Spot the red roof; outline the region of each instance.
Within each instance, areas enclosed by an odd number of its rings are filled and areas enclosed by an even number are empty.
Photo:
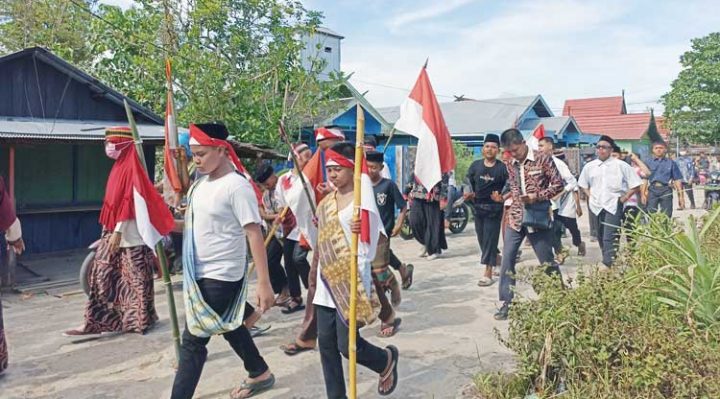
[[[617,96],[613,97],[605,97],[581,99],[576,99],[566,100],[563,109],[563,116],[572,116],[577,119],[587,116],[595,116],[618,115],[626,113],[623,96]]]
[[[616,140],[635,140],[640,139],[647,131],[650,124],[650,113],[640,113],[636,114],[625,114],[617,115],[574,117],[581,130],[585,133],[590,133],[607,135]]]

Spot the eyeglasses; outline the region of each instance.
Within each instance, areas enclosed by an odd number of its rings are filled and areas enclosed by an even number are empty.
[[[606,145],[596,145],[596,148],[599,149],[603,149],[605,150],[612,149],[612,146]]]

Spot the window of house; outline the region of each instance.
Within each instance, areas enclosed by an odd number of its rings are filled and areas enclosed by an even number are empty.
[[[324,50],[326,53],[330,53],[332,52],[332,48],[330,47],[325,47]]]

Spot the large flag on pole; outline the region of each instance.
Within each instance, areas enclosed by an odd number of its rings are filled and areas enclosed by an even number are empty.
[[[384,231],[384,226],[377,207],[372,181],[369,176],[366,158],[363,155],[361,169],[361,197],[360,212],[361,230],[358,248],[358,254],[360,258],[370,262],[375,258],[379,236],[381,234],[387,236],[391,233]]]
[[[400,117],[393,127],[417,138],[418,142],[414,172],[416,178],[428,191],[441,181],[442,175],[454,169],[456,162],[450,135],[429,79],[426,69],[426,64],[422,69],[414,87],[409,96],[400,107]]]
[[[536,151],[539,149],[539,142],[545,135],[545,131],[544,126],[541,122],[535,129],[531,135],[527,140],[527,145],[531,150]]]

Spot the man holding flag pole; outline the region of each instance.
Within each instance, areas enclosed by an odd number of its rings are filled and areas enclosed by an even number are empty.
[[[319,345],[327,395],[330,399],[345,398],[346,393],[341,355],[349,359],[350,398],[357,399],[356,382],[356,364],[359,363],[379,374],[378,393],[383,396],[391,394],[397,385],[398,379],[397,369],[399,354],[397,348],[391,345],[384,349],[374,346],[358,335],[359,323],[366,325],[372,323],[377,316],[377,301],[372,280],[369,261],[374,258],[379,236],[385,232],[376,205],[362,150],[363,123],[362,110],[358,108],[358,141],[356,150],[351,143],[338,143],[325,152],[328,179],[336,189],[320,202],[317,209],[318,227],[318,284],[314,299],[319,336]]]

